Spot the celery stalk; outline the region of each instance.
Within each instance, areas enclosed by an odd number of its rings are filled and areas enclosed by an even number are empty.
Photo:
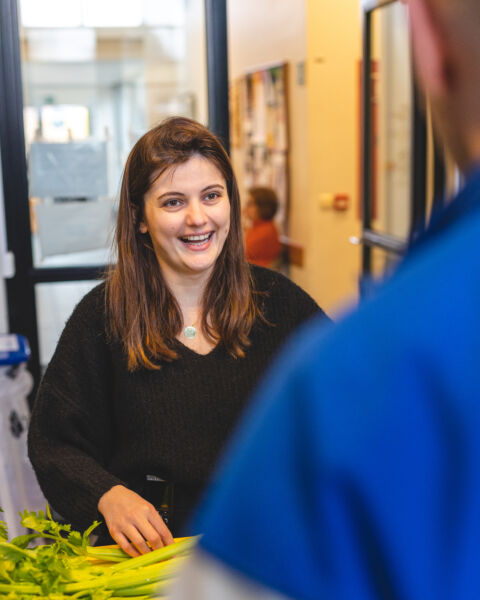
[[[151,564],[157,562],[163,561],[185,552],[191,550],[198,540],[199,536],[188,538],[172,544],[150,552],[115,565],[111,567],[111,572],[114,573],[125,570],[133,569]]]
[[[0,583],[0,593],[5,594],[11,594],[23,595],[21,594],[30,595],[42,595],[41,587],[37,585],[33,584],[14,583],[6,584]]]
[[[85,590],[103,588],[111,590],[119,590],[158,581],[169,578],[176,574],[180,563],[184,561],[184,557],[180,557],[161,563],[147,566],[128,573],[107,574],[90,579],[64,584],[63,591],[67,593],[73,593]],[[113,571],[113,566],[109,571]]]
[[[104,560],[108,560],[112,562],[118,562],[130,559],[129,555],[124,552],[121,548],[115,548],[96,547],[88,546],[86,549],[87,556]]]

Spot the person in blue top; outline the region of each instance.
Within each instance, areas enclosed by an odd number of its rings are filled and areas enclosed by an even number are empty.
[[[236,599],[369,600],[468,600],[480,597],[480,40],[480,2],[476,0],[408,0],[409,16],[417,78],[430,99],[435,125],[465,176],[465,187],[413,248],[393,278],[371,299],[331,330],[322,330],[319,323],[308,326],[287,347],[258,393],[198,517],[204,534],[193,557],[171,595],[172,600]]]

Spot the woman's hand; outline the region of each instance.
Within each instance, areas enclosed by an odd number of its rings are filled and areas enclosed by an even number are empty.
[[[172,535],[161,517],[152,504],[148,502],[136,493],[121,485],[116,485],[102,495],[98,503],[98,509],[103,516],[111,536],[124,551],[132,557],[147,553],[152,549],[157,549],[174,542]],[[146,543],[150,543],[151,549]]]

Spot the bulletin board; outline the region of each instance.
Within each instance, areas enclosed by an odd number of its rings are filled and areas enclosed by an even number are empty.
[[[279,209],[275,218],[281,233],[286,233],[289,199],[289,171],[288,158],[289,142],[288,103],[287,99],[288,81],[288,65],[284,62],[246,73],[231,86],[231,113],[232,147],[242,147],[244,164],[243,175],[245,189],[255,186],[270,186],[276,191],[279,201]]]

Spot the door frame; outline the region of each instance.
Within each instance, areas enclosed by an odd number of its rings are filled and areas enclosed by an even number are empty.
[[[427,123],[422,99],[415,81],[412,86],[412,119],[411,146],[412,150],[410,162],[411,179],[410,194],[410,231],[407,241],[373,229],[374,179],[375,160],[373,154],[372,79],[372,28],[371,23],[373,11],[399,1],[397,0],[362,0],[363,53],[362,88],[362,201],[362,234],[360,240],[362,244],[362,270],[360,286],[361,296],[368,286],[364,287],[362,281],[372,276],[372,248],[380,248],[391,253],[401,256],[406,252],[410,242],[425,229],[427,208],[427,172],[428,164]],[[435,183],[433,192],[435,205],[443,197],[445,190],[445,170],[442,155],[435,151],[433,161]]]
[[[29,368],[34,378],[34,393],[40,380],[41,373],[35,297],[35,285],[39,283],[50,283],[99,279],[105,271],[106,265],[47,268],[36,268],[33,264],[26,155],[25,148],[23,114],[23,99],[18,11],[18,0],[0,0],[0,148],[3,182],[6,238],[8,251],[13,254],[15,261],[14,275],[6,280],[8,321],[10,332],[24,335],[28,339],[31,349]],[[221,138],[228,152],[229,145],[227,14],[227,0],[204,0],[207,63],[208,114],[210,130]]]

